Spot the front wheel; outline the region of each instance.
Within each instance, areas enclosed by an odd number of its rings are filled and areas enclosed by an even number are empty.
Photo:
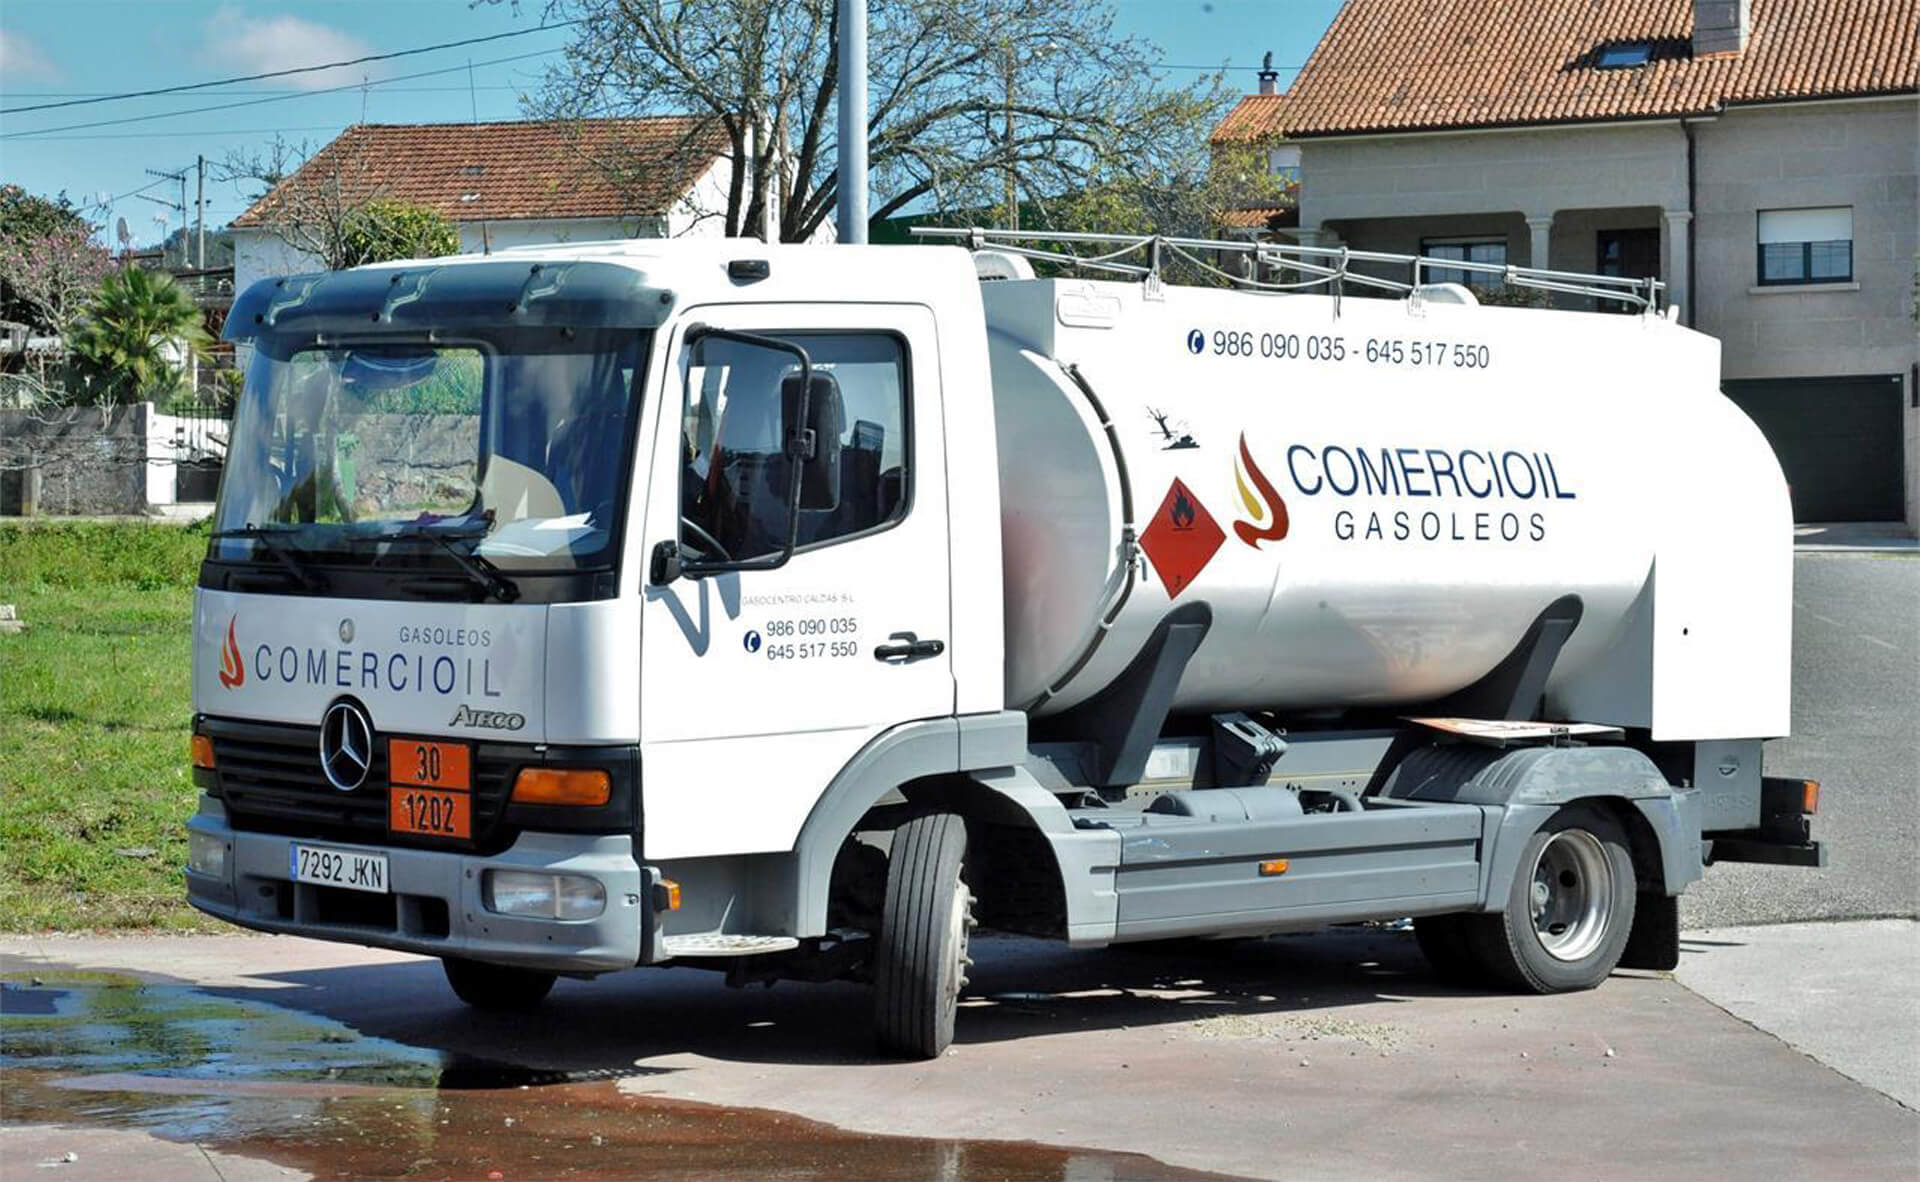
[[[449,985],[461,1000],[474,1008],[493,1011],[522,1012],[533,1009],[548,995],[556,980],[556,975],[529,969],[491,964],[454,957],[445,957],[443,966]]]
[[[962,876],[966,839],[964,820],[954,814],[934,814],[916,818],[893,832],[884,906],[874,952],[875,1031],[882,1050],[909,1057],[930,1058],[940,1055],[952,1041],[959,994],[966,984],[972,898]]]
[[[1477,962],[1493,979],[1540,994],[1597,987],[1618,965],[1632,928],[1637,894],[1634,868],[1623,829],[1611,815],[1591,806],[1576,805],[1562,808],[1527,841],[1502,914],[1460,916],[1467,945]]]

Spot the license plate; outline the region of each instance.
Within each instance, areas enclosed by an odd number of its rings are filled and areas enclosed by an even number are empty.
[[[466,792],[471,786],[471,768],[470,749],[467,744],[392,737],[389,741],[389,782],[396,786],[427,787]]]
[[[417,834],[445,838],[466,839],[471,837],[470,795],[465,792],[454,792],[395,784],[390,787],[389,827],[392,832]]]
[[[373,893],[389,893],[387,856],[382,853],[368,853],[292,844],[289,849],[290,871],[294,881],[330,886]]]

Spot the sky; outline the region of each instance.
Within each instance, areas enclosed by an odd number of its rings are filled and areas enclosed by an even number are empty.
[[[414,122],[513,119],[568,40],[570,29],[541,30],[542,0],[475,4],[465,0],[88,0],[0,0],[0,110],[209,81],[501,34],[516,36],[348,68],[163,96],[0,114],[0,180],[45,195],[66,191],[80,205],[105,201],[109,241],[117,218],[124,218],[136,244],[160,239],[159,215],[180,226],[180,185],[148,172],[188,173],[186,202],[194,202],[196,157],[207,158],[207,226],[221,226],[245,209],[249,187],[216,179],[230,152],[258,153],[278,134],[315,149],[354,122]],[[1300,66],[1338,10],[1341,0],[1111,0],[1118,30],[1158,44],[1171,82],[1187,82],[1203,70],[1227,67],[1229,86],[1251,92],[1262,53],[1272,51],[1276,67]]]

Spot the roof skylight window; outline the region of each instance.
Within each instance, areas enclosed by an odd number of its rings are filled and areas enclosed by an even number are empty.
[[[1595,62],[1595,69],[1620,69],[1646,65],[1650,60],[1652,49],[1651,43],[1642,41],[1615,43],[1601,48]]]

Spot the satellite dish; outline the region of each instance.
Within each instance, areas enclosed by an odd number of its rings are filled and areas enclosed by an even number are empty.
[[[122,216],[117,219],[116,236],[123,250],[129,248],[132,242],[132,234],[125,218]]]

